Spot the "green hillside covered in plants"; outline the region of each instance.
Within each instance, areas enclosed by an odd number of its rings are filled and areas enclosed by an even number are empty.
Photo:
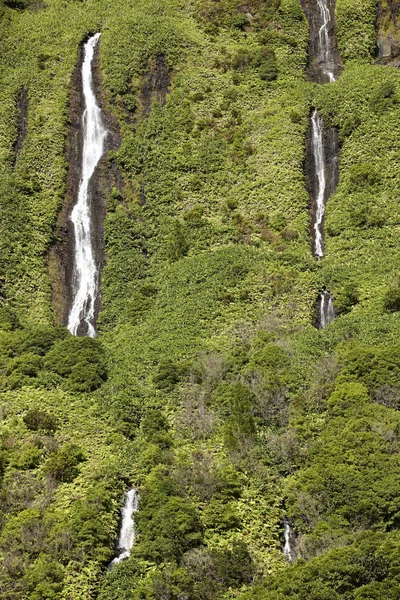
[[[2,600],[394,600],[400,599],[400,73],[396,65],[398,3],[363,0],[336,0],[336,34],[344,71],[336,81],[319,86],[307,78],[309,28],[300,0],[0,0],[0,596]],[[102,106],[120,141],[104,161],[111,175],[101,191],[106,208],[98,338],[74,337],[67,331],[59,299],[62,279],[57,255],[64,247],[62,216],[67,209],[72,100],[83,41],[99,31],[98,75]],[[311,220],[305,160],[310,113],[315,107],[340,138],[339,183],[326,205],[324,258],[318,261],[312,254]],[[129,558],[107,569],[115,554],[123,495],[131,485],[139,490],[139,509],[135,516],[136,538]],[[317,298],[325,288],[332,294],[336,318],[321,330],[315,326]],[[284,554],[284,524],[290,522],[297,558],[289,562]],[[392,42],[391,60],[376,60],[377,38]]]

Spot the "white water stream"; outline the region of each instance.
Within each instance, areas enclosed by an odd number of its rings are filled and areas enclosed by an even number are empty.
[[[320,299],[320,310],[319,321],[320,329],[322,329],[327,325],[333,321],[335,317],[332,298],[331,294],[327,291],[322,291]]]
[[[331,21],[330,12],[327,4],[327,0],[317,0],[317,5],[321,18],[321,25],[318,32],[319,42],[319,59],[323,66],[323,71],[328,77],[330,81],[335,81],[334,70],[333,71],[334,63],[332,52],[331,43],[329,36],[329,26]]]
[[[68,329],[72,334],[77,335],[79,326],[84,323],[87,334],[91,337],[95,337],[96,333],[93,322],[95,314],[95,302],[98,295],[98,285],[99,277],[93,249],[91,220],[91,210],[89,192],[89,184],[96,167],[104,152],[104,143],[107,133],[102,121],[101,111],[97,103],[93,87],[92,64],[95,48],[101,33],[97,33],[86,42],[84,49],[84,58],[82,66],[82,81],[85,109],[82,117],[83,139],[82,172],[77,201],[70,216],[74,226],[75,242],[75,255],[73,293],[73,301],[68,321]]]
[[[119,552],[118,556],[113,559],[108,566],[109,570],[111,569],[113,565],[118,563],[129,557],[135,538],[134,520],[133,517],[134,513],[138,510],[139,497],[137,488],[131,488],[125,495],[124,503],[121,509],[121,525],[117,547]]]
[[[292,531],[292,530],[289,523],[286,519],[284,525],[284,535],[285,543],[283,551],[284,554],[287,558],[289,562],[292,562],[295,558],[295,554],[293,549],[291,545]]]
[[[324,146],[323,142],[324,128],[323,120],[315,109],[311,117],[312,139],[312,148],[314,160],[317,187],[316,204],[316,211],[314,227],[315,237],[315,255],[321,259],[324,253],[323,246],[323,241],[322,226],[325,210],[325,199],[327,182],[326,180]]]

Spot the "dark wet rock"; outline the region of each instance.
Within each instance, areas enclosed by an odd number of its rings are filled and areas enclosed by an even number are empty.
[[[77,64],[72,75],[69,104],[69,125],[66,137],[66,157],[68,168],[65,199],[58,218],[56,230],[56,244],[50,249],[48,260],[50,278],[52,283],[52,299],[56,322],[66,325],[72,302],[72,289],[75,247],[73,225],[69,218],[77,197],[81,175],[81,167],[83,147],[82,117],[84,109],[81,69],[84,56],[84,46],[91,33],[80,44]],[[101,76],[98,45],[95,50],[93,62],[93,81],[96,95],[108,133],[105,143],[105,152],[98,165],[90,182],[89,188],[92,216],[92,225],[93,245],[96,263],[101,271],[104,261],[104,224],[106,213],[106,201],[113,185],[122,190],[122,178],[116,166],[108,163],[108,152],[119,147],[120,143],[119,129],[115,118],[107,111]],[[95,314],[96,319],[101,307],[101,295],[96,299]],[[78,335],[85,335],[86,331],[78,331]]]
[[[170,84],[170,79],[166,63],[166,59],[164,54],[159,54],[144,76],[141,94],[141,101],[143,109],[143,114],[147,116],[150,112],[151,104],[154,100],[163,105],[165,104]]]
[[[21,89],[16,100],[16,105],[18,117],[17,130],[17,138],[14,144],[14,167],[15,167],[27,133],[27,125],[28,111],[29,103],[27,90],[25,88],[21,88]]]
[[[386,64],[400,68],[400,2],[389,0],[385,2],[379,0],[377,7],[377,46],[376,50],[377,62],[380,64]]]
[[[309,64],[307,70],[307,75],[310,80],[319,83],[325,83],[331,81],[326,72],[327,66],[333,74],[336,80],[340,74],[342,69],[342,64],[337,44],[335,32],[335,0],[324,0],[329,11],[330,18],[329,22],[328,31],[330,50],[329,62],[325,61],[320,52],[320,32],[322,24],[321,12],[318,8],[318,4],[317,0],[301,0],[301,4],[309,25]]]

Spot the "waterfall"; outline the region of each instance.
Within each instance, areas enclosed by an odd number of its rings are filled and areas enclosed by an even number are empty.
[[[284,524],[284,538],[285,542],[283,552],[289,562],[292,562],[295,558],[295,554],[291,544],[291,540],[293,536],[293,533],[290,525],[287,519],[285,519]]]
[[[82,170],[77,200],[70,217],[74,227],[75,247],[73,289],[73,301],[68,320],[68,330],[76,336],[81,325],[83,326],[82,331],[91,337],[95,337],[96,333],[94,326],[95,304],[98,293],[99,279],[98,268],[96,264],[92,239],[91,216],[91,206],[89,188],[90,181],[97,166],[104,152],[104,143],[107,133],[102,121],[101,111],[97,103],[93,87],[92,63],[95,49],[101,33],[97,33],[86,42],[84,49],[84,58],[82,66],[82,84],[85,109],[82,118],[83,141]]]
[[[316,110],[314,110],[311,117],[312,143],[312,148],[314,160],[316,180],[316,210],[314,228],[315,250],[315,254],[318,258],[322,258],[323,254],[323,241],[322,226],[325,210],[326,183],[324,147],[323,141],[324,127],[323,121]]]
[[[330,81],[335,81],[333,60],[331,42],[329,36],[329,27],[331,20],[330,11],[327,4],[327,0],[317,0],[317,5],[320,15],[320,20],[321,24],[318,31],[319,47],[319,60],[322,64],[322,70],[328,77]]]
[[[323,328],[334,320],[335,316],[334,312],[332,295],[328,291],[324,290],[320,296],[319,302],[318,319],[318,323],[319,329],[323,329]]]
[[[117,548],[119,552],[117,557],[114,558],[110,563],[108,567],[109,571],[113,565],[118,563],[129,557],[131,552],[135,537],[135,533],[133,515],[138,509],[139,496],[137,488],[131,488],[125,495],[123,505],[121,509],[121,524]]]

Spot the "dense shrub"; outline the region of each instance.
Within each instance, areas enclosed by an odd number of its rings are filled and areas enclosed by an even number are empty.
[[[400,280],[396,279],[392,284],[387,290],[384,295],[383,301],[383,305],[386,310],[392,312],[396,312],[400,310]]]
[[[378,113],[382,112],[391,108],[398,102],[398,98],[396,92],[396,85],[390,81],[386,81],[381,84],[375,89],[371,95],[370,102],[371,109]]]
[[[78,465],[85,459],[83,452],[76,444],[69,443],[64,445],[56,452],[48,458],[44,466],[44,473],[59,482],[71,482],[79,473]]]
[[[58,341],[47,354],[44,361],[45,368],[63,377],[63,387],[68,390],[75,392],[87,392],[92,391],[100,387],[107,377],[106,364],[104,352],[103,348],[98,340],[86,337],[77,337],[69,336],[64,340]]]
[[[58,428],[58,422],[56,418],[52,415],[38,408],[32,408],[24,415],[23,420],[28,429],[35,431],[39,430],[43,430],[47,432],[52,433]]]

